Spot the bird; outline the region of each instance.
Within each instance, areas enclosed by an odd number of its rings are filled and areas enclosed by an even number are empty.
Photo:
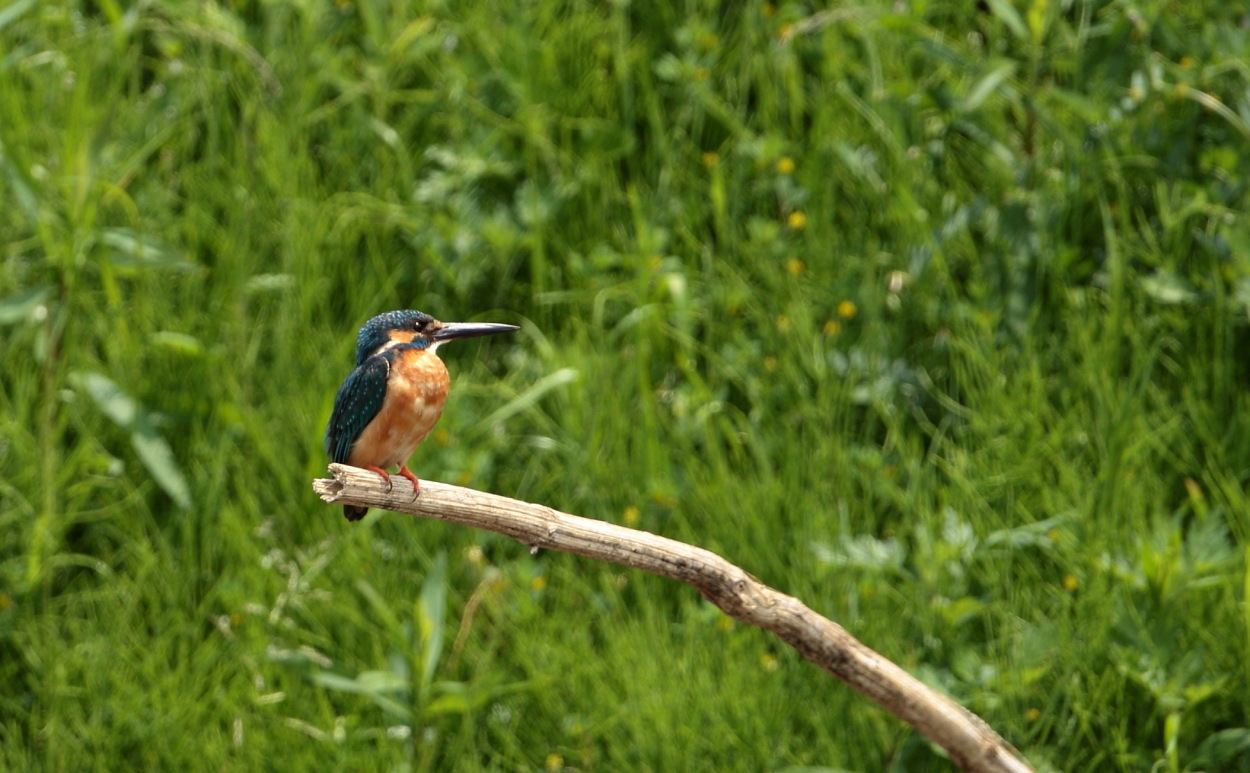
[[[520,329],[510,324],[442,322],[419,310],[396,310],[374,316],[361,327],[357,335],[355,365],[338,390],[324,437],[324,446],[332,461],[377,472],[388,485],[392,484],[387,468],[398,465],[398,474],[412,482],[415,495],[419,490],[419,479],[408,469],[407,462],[441,416],[449,390],[449,374],[436,352],[440,344],[457,339],[497,334]],[[359,522],[367,512],[367,507],[344,505],[346,519]]]

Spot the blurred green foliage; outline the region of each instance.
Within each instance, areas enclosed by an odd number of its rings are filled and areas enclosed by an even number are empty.
[[[521,322],[518,336],[447,347],[454,391],[441,426],[413,460],[417,472],[639,527],[711,548],[820,611],[984,717],[1042,770],[1250,770],[1250,610],[1247,605],[1250,300],[1250,18],[1238,3],[1005,0],[817,6],[789,2],[411,3],[388,0],[240,0],[202,3],[9,1],[0,11],[0,765],[12,770],[169,769],[622,770],[949,769],[921,738],[758,631],[737,626],[682,586],[562,555],[535,555],[496,536],[379,513],[353,527],[308,490],[325,465],[320,434],[362,320],[390,308],[418,307],[442,318]]]

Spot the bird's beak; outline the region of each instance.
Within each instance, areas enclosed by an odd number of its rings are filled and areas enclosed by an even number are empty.
[[[442,323],[442,327],[435,331],[432,336],[435,341],[441,342],[464,338],[484,336],[519,330],[518,326],[498,323],[452,323]]]

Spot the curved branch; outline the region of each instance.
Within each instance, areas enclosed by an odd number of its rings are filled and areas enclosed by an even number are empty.
[[[334,478],[313,480],[313,489],[327,502],[375,507],[453,522],[506,535],[536,550],[548,549],[615,563],[687,583],[733,618],[774,633],[808,659],[914,727],[920,733],[946,750],[955,763],[965,771],[1023,773],[1031,770],[1014,749],[977,716],[928,687],[889,660],[862,644],[837,624],[811,610],[799,600],[768,587],[748,573],[708,550],[645,532],[560,512],[548,507],[432,481],[423,481],[417,498],[405,481],[388,488],[375,473],[334,463],[329,468]]]

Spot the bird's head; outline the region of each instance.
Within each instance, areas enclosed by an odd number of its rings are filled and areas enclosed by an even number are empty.
[[[482,336],[517,330],[515,325],[492,323],[468,323],[442,322],[423,312],[412,310],[401,310],[384,313],[368,320],[357,335],[356,365],[360,365],[367,358],[388,347],[403,344],[410,344],[433,351],[443,342],[462,338]]]

